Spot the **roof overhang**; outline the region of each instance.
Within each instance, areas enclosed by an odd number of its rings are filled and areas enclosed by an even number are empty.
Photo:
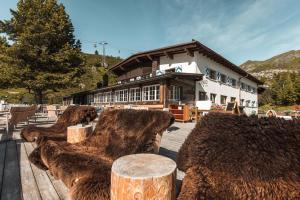
[[[118,63],[109,69],[111,71],[115,73],[118,71],[125,71],[127,66],[133,63],[138,63],[142,60],[151,60],[158,58],[162,56],[166,56],[172,59],[175,54],[185,53],[190,56],[194,56],[194,53],[197,52],[204,55],[228,68],[244,77],[246,77],[260,85],[263,83],[255,77],[245,71],[222,56],[206,46],[195,40],[192,40],[192,42],[184,43],[179,44],[165,47],[137,53]]]
[[[189,80],[198,81],[202,80],[203,76],[203,74],[187,73],[170,72],[162,75],[156,76],[141,80],[131,81],[124,83],[120,84],[116,84],[111,86],[100,88],[96,90],[92,91],[95,92],[93,93],[98,92],[110,90],[121,88],[125,88],[134,85],[139,85],[143,84],[156,82],[159,81],[177,79],[182,79]]]

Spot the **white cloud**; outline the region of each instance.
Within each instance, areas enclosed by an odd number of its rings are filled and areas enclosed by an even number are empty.
[[[232,2],[231,6],[220,3],[222,1],[208,1],[202,1],[192,4],[183,0],[176,0],[177,4],[173,7],[169,5],[167,11],[168,18],[171,22],[165,21],[166,31],[166,37],[169,42],[178,42],[190,40],[192,38],[198,39],[206,44],[239,64],[249,59],[265,59],[277,53],[286,51],[292,48],[300,48],[300,39],[298,39],[300,34],[300,12],[293,7],[298,3],[293,0],[282,1],[278,0],[265,0],[245,2],[242,4],[237,4],[242,1]],[[177,10],[173,10],[177,7]]]

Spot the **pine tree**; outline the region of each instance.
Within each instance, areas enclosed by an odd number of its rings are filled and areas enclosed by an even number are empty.
[[[292,77],[291,73],[282,73],[275,76],[274,76],[271,88],[274,95],[274,97],[276,104],[281,105],[292,105],[296,103],[297,99],[297,92],[296,87],[292,78]]]
[[[99,53],[96,49],[94,54],[96,55],[99,55]]]
[[[81,66],[82,60],[80,53],[80,49],[81,45],[80,40],[76,42],[73,34],[74,30],[72,23],[62,4],[57,3],[57,0],[19,0],[16,10],[11,10],[12,17],[10,20],[0,21],[0,33],[4,33],[11,42],[11,45],[6,45],[2,40],[0,48],[0,86],[16,86],[26,88],[33,91],[35,94],[37,103],[42,103],[43,95],[49,89],[55,90],[72,86],[78,82],[80,75],[85,72]]]

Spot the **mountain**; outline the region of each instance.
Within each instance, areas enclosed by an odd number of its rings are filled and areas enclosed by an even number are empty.
[[[284,53],[280,54],[273,57],[264,61],[253,61],[249,60],[239,66],[246,71],[259,78],[263,77],[268,78],[272,78],[274,74],[284,72],[300,72],[300,50],[294,50]]]

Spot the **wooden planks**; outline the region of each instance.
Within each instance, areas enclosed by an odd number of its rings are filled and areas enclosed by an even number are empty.
[[[1,200],[20,200],[21,198],[20,182],[19,167],[18,157],[16,145],[15,141],[10,141],[8,142],[7,143],[5,161],[5,165],[4,170],[2,187],[1,196]]]
[[[35,166],[32,164],[30,164],[31,167],[41,196],[43,200],[53,200],[60,199],[46,172],[39,169]],[[33,150],[33,146],[29,143],[24,143],[27,154],[28,156]]]
[[[25,143],[21,140],[17,140],[20,136],[21,126],[13,131],[14,136],[12,141],[6,141],[0,142],[0,200],[9,199],[16,199],[49,200],[47,199],[61,200],[68,199],[68,190],[64,184],[60,180],[56,180],[51,176],[49,172],[46,172],[37,168],[29,162],[28,157],[31,152],[36,146],[34,143]],[[175,160],[177,152],[187,136],[195,125],[194,123],[188,123],[184,124],[180,123],[175,123],[170,129],[169,133],[164,133],[162,138],[160,154],[167,156]],[[177,179],[181,180],[185,174],[177,170]],[[49,124],[40,124],[40,126],[49,126]]]
[[[68,192],[68,190],[66,186],[59,180],[55,180],[53,176],[51,175],[49,171],[46,172],[56,191],[60,199],[64,200],[69,199]],[[31,143],[31,145],[34,147],[32,148],[36,148],[37,145],[35,143]]]
[[[0,142],[0,200],[1,198],[1,192],[3,180],[4,169],[5,165],[5,161],[6,147],[6,142]]]
[[[41,200],[41,196],[39,192],[38,188],[36,184],[35,178],[33,174],[32,170],[24,144],[20,142],[21,143],[17,143],[17,149],[19,150],[20,154],[20,167],[21,165],[20,172],[21,178],[22,192],[23,200],[33,200],[31,199],[37,200]]]

